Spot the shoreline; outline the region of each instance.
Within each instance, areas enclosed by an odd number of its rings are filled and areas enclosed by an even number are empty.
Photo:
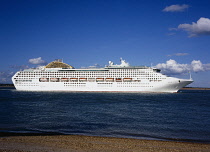
[[[0,132],[0,138],[5,137],[15,137],[30,136],[34,137],[39,136],[81,136],[96,137],[113,138],[133,139],[141,140],[158,141],[166,141],[177,142],[194,143],[210,144],[210,140],[206,140],[198,139],[197,140],[189,139],[173,138],[161,137],[163,138],[159,137],[147,136],[137,137],[119,136],[107,136],[95,135],[77,134],[63,134],[58,132],[54,132],[38,133],[30,132],[26,133],[14,132]]]
[[[42,136],[18,136],[0,137],[0,151],[8,152],[12,152],[19,151],[17,152],[36,151],[44,152],[49,151],[53,151],[64,152],[69,151],[78,152],[76,151],[83,152],[90,152],[95,151],[106,152],[104,151],[120,152],[131,151],[135,152],[139,151],[144,152],[148,152],[152,151],[159,152],[169,152],[167,151],[173,152],[177,151],[181,152],[190,151],[201,151],[205,152],[210,151],[210,144],[204,143],[181,142],[171,141],[149,140],[138,139],[126,138],[104,137],[93,136],[73,135],[46,135]]]
[[[179,89],[182,90],[210,90],[210,88],[205,88],[193,87],[188,87],[190,88],[187,87],[185,88]]]

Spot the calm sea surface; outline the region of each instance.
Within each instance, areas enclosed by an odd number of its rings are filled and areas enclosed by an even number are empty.
[[[200,142],[210,142],[210,91],[200,91],[202,90],[192,91],[187,90],[176,93],[102,93],[80,92],[32,92],[18,91],[12,88],[0,88],[0,133],[27,133],[50,134],[72,134],[97,136],[120,137],[144,139],[189,141]]]

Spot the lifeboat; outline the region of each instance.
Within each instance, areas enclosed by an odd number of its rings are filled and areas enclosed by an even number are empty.
[[[114,78],[106,78],[106,82],[114,82]]]
[[[89,83],[90,82],[94,82],[95,80],[95,78],[88,78]]]
[[[78,78],[70,78],[70,81],[77,82],[78,80]]]
[[[104,80],[104,78],[96,78],[96,81],[99,82],[103,82]]]
[[[39,81],[42,82],[49,82],[49,78],[40,78]]]
[[[50,81],[53,82],[59,82],[59,78],[50,78]]]
[[[116,78],[116,82],[122,82],[122,78]]]
[[[87,78],[79,78],[79,81],[82,82],[86,82],[87,80]]]
[[[61,82],[68,82],[70,80],[67,78],[61,78]]]
[[[131,82],[132,80],[132,78],[124,78],[123,81],[126,82]]]

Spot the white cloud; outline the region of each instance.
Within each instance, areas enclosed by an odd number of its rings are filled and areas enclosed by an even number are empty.
[[[160,63],[155,66],[156,68],[161,69],[164,74],[173,75],[184,74],[189,72],[189,71],[193,72],[210,71],[210,63],[206,64],[204,64],[199,60],[194,60],[190,63],[192,64],[182,64],[178,63],[174,60],[170,59],[171,60],[166,61],[166,63]]]
[[[206,71],[210,71],[210,63],[206,64],[205,65],[205,69]]]
[[[176,34],[177,33],[172,32],[167,34],[168,36],[172,36]]]
[[[11,72],[7,71],[5,72],[0,72],[0,83],[13,83],[11,82],[11,78],[14,74],[14,72]]]
[[[162,10],[165,12],[182,12],[189,8],[189,5],[184,4],[182,5],[177,5],[179,4],[175,5],[168,6]]]
[[[102,68],[104,66],[102,66],[97,63],[91,66],[85,67],[80,67],[85,69],[92,68]]]
[[[189,33],[189,37],[192,37],[204,35],[210,35],[210,20],[209,18],[205,18],[201,17],[197,22],[198,23],[193,22],[192,24],[180,24],[178,27],[178,29],[180,29],[188,32]]]
[[[42,65],[46,64],[46,61],[42,60],[41,57],[36,58],[30,59],[29,58],[29,63],[32,64],[37,64]]]
[[[166,63],[160,63],[156,65],[156,68],[161,69],[163,73],[168,74],[179,74],[186,73],[186,71],[189,71],[189,66],[186,64],[180,64],[175,61],[175,60],[169,59],[171,60],[166,61]]]
[[[17,69],[28,69],[30,67],[27,65],[11,65],[10,68]]]
[[[188,53],[176,53],[175,56],[183,56],[190,55]]]
[[[201,62],[200,60],[195,61],[197,60],[193,60],[191,63],[191,67],[192,71],[197,72],[201,71],[205,71],[204,66]]]
[[[166,55],[169,56],[185,56],[190,54],[187,53],[175,53],[177,54]]]

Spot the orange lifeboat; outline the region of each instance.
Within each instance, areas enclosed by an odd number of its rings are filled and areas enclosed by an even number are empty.
[[[67,78],[61,78],[61,82],[68,82],[70,80]]]
[[[104,80],[104,78],[96,78],[96,81],[99,82],[103,82]]]
[[[49,78],[40,78],[39,81],[42,82],[49,82]]]
[[[86,82],[87,80],[87,78],[79,78],[79,81],[82,82]]]
[[[50,81],[53,82],[59,82],[59,78],[50,78]]]
[[[95,80],[95,78],[88,78],[89,83],[90,82],[94,82]]]
[[[132,78],[124,78],[123,81],[126,82],[131,82],[132,80]]]
[[[114,78],[106,78],[106,82],[114,82]]]
[[[70,81],[77,82],[78,80],[78,78],[70,78]]]
[[[122,82],[122,78],[116,78],[116,82]]]

